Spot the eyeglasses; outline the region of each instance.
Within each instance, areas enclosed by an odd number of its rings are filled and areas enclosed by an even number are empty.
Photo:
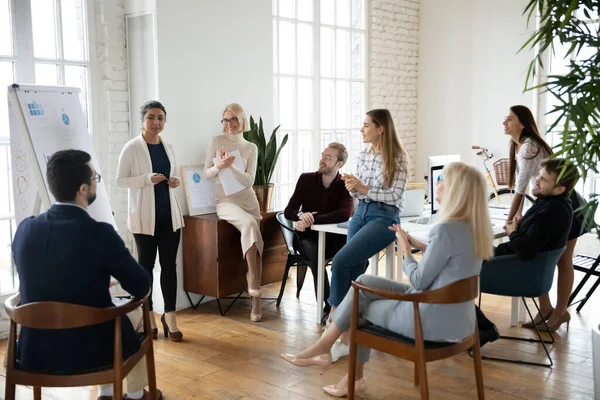
[[[227,125],[229,123],[233,124],[237,124],[238,122],[238,118],[236,117],[234,117],[230,119],[225,118],[221,120],[221,122],[223,125]]]
[[[321,160],[325,160],[325,161],[329,162],[335,159],[335,158],[329,155],[322,154]]]
[[[96,173],[92,179],[92,180],[97,182],[98,183],[102,182],[101,181],[101,175],[98,173]],[[91,181],[90,182],[91,184]]]

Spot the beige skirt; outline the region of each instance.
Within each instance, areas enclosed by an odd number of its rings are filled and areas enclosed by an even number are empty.
[[[225,200],[217,201],[216,206],[216,211],[219,217],[225,220],[234,226],[241,234],[241,243],[244,259],[247,251],[255,244],[260,255],[262,256],[264,244],[260,231],[259,222],[262,218],[258,206],[258,202],[254,196],[256,207],[246,208],[232,202]]]

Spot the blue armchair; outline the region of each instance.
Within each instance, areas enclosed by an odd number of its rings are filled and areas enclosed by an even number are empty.
[[[535,298],[549,292],[552,286],[556,264],[566,247],[558,249],[540,253],[532,260],[520,260],[514,255],[501,256],[495,257],[483,264],[480,277],[480,292],[502,296],[521,297],[530,318],[533,323],[533,317],[525,299],[530,297],[539,313],[539,307]],[[482,359],[511,362],[516,363],[551,367],[554,364],[545,344],[554,344],[554,336],[549,332],[551,340],[547,341],[543,339],[538,328],[534,324],[538,339],[507,336],[501,336],[502,339],[516,340],[541,343],[549,361],[548,364],[501,358],[482,356]]]

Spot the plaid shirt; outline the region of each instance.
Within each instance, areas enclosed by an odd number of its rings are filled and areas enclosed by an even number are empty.
[[[380,202],[395,206],[402,212],[404,197],[407,181],[408,165],[406,157],[396,159],[398,168],[391,186],[389,188],[384,185],[383,164],[382,155],[368,148],[360,151],[357,163],[356,176],[360,182],[368,187],[368,191],[367,195],[362,195],[357,192],[351,193],[351,196],[360,200]]]

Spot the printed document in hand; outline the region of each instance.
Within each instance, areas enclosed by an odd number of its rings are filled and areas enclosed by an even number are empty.
[[[230,168],[226,168],[219,171],[218,173],[225,195],[229,196],[238,192],[246,188],[243,184],[239,182]],[[245,171],[245,167],[240,152],[236,150],[229,153],[229,155],[235,157],[233,164],[241,171]],[[215,165],[220,161],[219,157],[214,157],[213,161]]]

